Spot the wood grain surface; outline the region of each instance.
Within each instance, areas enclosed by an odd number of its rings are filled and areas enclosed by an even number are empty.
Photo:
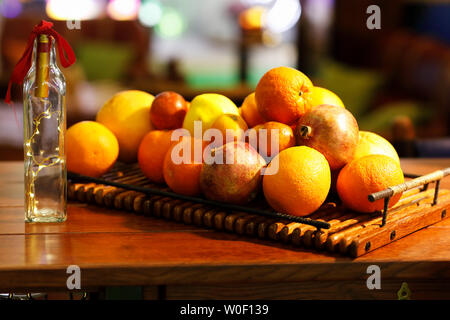
[[[305,283],[305,288],[321,283],[326,287],[343,288],[351,282],[354,286],[363,287],[368,276],[365,269],[372,264],[380,266],[383,280],[395,287],[401,281],[417,282],[430,289],[434,283],[448,283],[450,279],[450,223],[448,219],[428,227],[356,259],[347,258],[324,252],[319,252],[260,239],[206,229],[200,229],[195,226],[196,212],[192,213],[193,224],[189,225],[78,203],[69,203],[67,221],[59,224],[25,224],[23,220],[23,162],[2,162],[0,166],[0,289],[7,291],[22,288],[65,288],[67,279],[66,268],[72,264],[80,265],[82,272],[82,287],[129,285],[149,286],[166,285],[168,297],[180,297],[186,286],[198,286],[196,296],[203,296],[209,287],[222,285],[260,287],[263,292],[268,284],[279,285],[286,284],[286,296],[292,295],[288,285],[297,282]],[[424,174],[450,165],[450,159],[402,159],[402,168],[409,173]],[[440,187],[450,188],[450,179],[444,179]],[[227,221],[228,225],[241,223],[238,216],[235,221]],[[442,285],[436,285],[437,291],[443,292]],[[222,294],[231,296],[231,288]],[[242,230],[244,235],[249,230]]]
[[[421,229],[448,218],[445,211],[450,209],[450,192],[446,189],[440,189],[438,201],[434,205],[435,186],[422,190],[423,186],[403,192],[402,198],[389,211],[387,223],[382,228],[382,215],[378,212],[363,214],[352,211],[332,201],[325,203],[308,218],[329,223],[330,229],[318,229],[314,226],[300,223],[293,224],[281,218],[274,218],[264,217],[240,211],[235,212],[226,210],[219,205],[209,207],[201,203],[194,203],[170,197],[166,197],[127,190],[125,186],[121,188],[115,188],[115,192],[100,196],[94,201],[91,195],[95,193],[107,192],[107,186],[88,182],[76,183],[69,181],[69,199],[86,203],[94,203],[100,206],[113,207],[118,210],[142,214],[147,217],[155,217],[180,222],[189,225],[194,225],[206,229],[211,228],[219,231],[234,233],[241,235],[243,230],[250,226],[251,232],[247,232],[246,235],[319,250],[326,249],[331,252],[336,252],[353,257],[359,257]],[[141,173],[135,171],[133,166],[126,166],[116,171],[123,183],[140,180]],[[251,203],[252,208],[269,208],[268,204],[261,200]],[[287,229],[287,233],[282,237],[282,231]],[[160,188],[165,186],[156,186],[152,188]],[[142,183],[148,183],[145,178]]]

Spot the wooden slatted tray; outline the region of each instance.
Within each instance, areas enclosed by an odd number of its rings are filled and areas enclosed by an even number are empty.
[[[330,229],[321,229],[311,225],[274,218],[266,217],[255,214],[227,210],[219,206],[211,206],[160,195],[155,195],[98,183],[69,181],[68,188],[68,199],[74,200],[160,218],[238,234],[272,240],[288,244],[343,254],[353,257],[358,257],[425,227],[445,219],[450,205],[450,191],[440,189],[437,203],[433,205],[435,189],[422,186],[404,192],[400,201],[389,211],[386,223],[383,227],[381,212],[366,214],[353,212],[332,201],[328,201],[309,218],[329,223]],[[170,191],[166,186],[151,183],[141,172],[137,165],[119,164],[101,178],[106,181],[118,182],[127,186],[135,186]],[[257,208],[271,210],[262,198],[248,205]]]

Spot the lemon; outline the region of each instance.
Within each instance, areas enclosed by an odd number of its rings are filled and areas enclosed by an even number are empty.
[[[112,131],[116,137],[119,143],[119,160],[126,162],[132,162],[136,161],[139,145],[144,135],[152,129],[150,118],[150,111],[151,105],[154,99],[154,95],[138,90],[129,90],[117,93],[104,104],[97,114],[96,121],[102,124]]]
[[[186,114],[183,124],[183,128],[188,130],[193,137],[194,133],[194,121],[202,121],[202,128],[203,132],[211,127],[216,119],[225,114],[229,114],[240,115],[237,106],[228,98],[219,94],[207,93],[196,96],[191,102],[189,111]]]
[[[364,131],[359,131],[359,142],[354,155],[354,159],[358,159],[370,155],[385,155],[390,157],[400,164],[399,157],[395,149],[390,142],[385,139],[377,134],[372,132]]]
[[[336,94],[329,90],[321,87],[314,86],[312,90],[311,97],[311,105],[314,107],[322,104],[326,104],[339,106],[345,108],[345,107],[342,101]]]

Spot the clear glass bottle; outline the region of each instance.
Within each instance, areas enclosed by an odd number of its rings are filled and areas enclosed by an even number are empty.
[[[67,186],[67,174],[66,170],[64,140],[66,128],[66,119],[65,96],[66,88],[65,79],[56,62],[55,47],[55,40],[50,36],[42,34],[35,39],[32,64],[23,83],[24,111],[24,156],[25,178],[25,222],[61,222],[66,220]]]

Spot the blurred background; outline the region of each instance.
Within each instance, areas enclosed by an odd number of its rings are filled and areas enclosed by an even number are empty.
[[[167,90],[177,91],[188,100],[201,93],[216,92],[228,96],[239,106],[247,95],[253,91],[260,77],[271,68],[283,65],[296,68],[307,74],[315,84],[334,91],[359,121],[360,129],[376,132],[393,142],[400,156],[413,157],[450,157],[450,22],[450,2],[446,0],[180,0],[0,0],[0,82],[2,101],[14,65],[23,53],[30,31],[42,18],[54,22],[56,30],[65,37],[75,50],[77,62],[68,69],[61,68],[67,80],[67,102],[68,126],[80,120],[94,119],[98,109],[117,91],[125,89],[140,89],[155,94]],[[14,108],[17,114],[19,126],[15,120],[13,108],[0,102],[0,160],[23,160],[22,99],[20,86],[14,86],[13,91]],[[370,15],[366,11],[369,6],[376,4],[381,8],[381,29],[369,30],[365,24]],[[66,20],[79,20],[80,24],[73,23],[73,29],[68,28]]]

